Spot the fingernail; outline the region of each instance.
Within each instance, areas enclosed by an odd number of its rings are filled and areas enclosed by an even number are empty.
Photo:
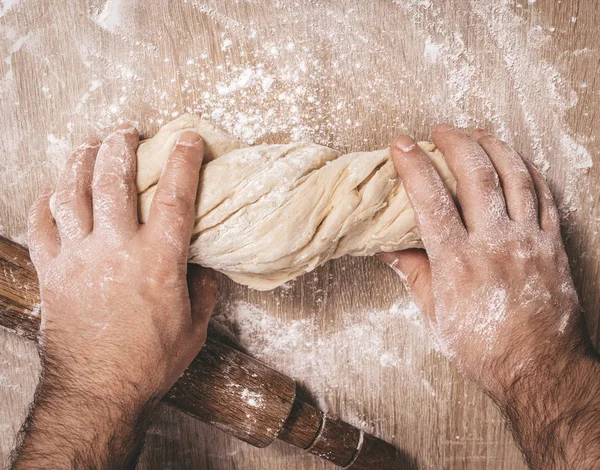
[[[406,135],[401,135],[396,138],[395,142],[395,146],[400,150],[404,152],[408,152],[414,148],[416,144],[415,143],[413,139]]]
[[[138,135],[138,132],[136,128],[131,124],[127,122],[121,124],[115,128],[114,132],[116,133],[123,134],[127,134]]]
[[[442,132],[446,132],[455,129],[454,126],[447,124],[441,124],[435,128],[435,132],[441,133]]]
[[[195,132],[191,131],[186,131],[181,134],[177,140],[177,145],[195,146],[201,141],[201,137]]]
[[[89,136],[85,139],[81,146],[84,147],[90,148],[91,147],[96,147],[101,145],[101,141],[98,138]]]
[[[43,190],[41,194],[42,197],[46,197],[52,194],[53,193],[53,189],[48,187],[44,189]]]

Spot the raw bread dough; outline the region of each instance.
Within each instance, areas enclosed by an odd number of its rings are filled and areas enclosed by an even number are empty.
[[[200,173],[200,188],[196,205],[196,221],[189,254],[189,261],[216,269],[237,282],[259,290],[272,289],[335,258],[345,255],[364,256],[422,246],[409,200],[402,184],[397,177],[388,149],[347,154],[316,144],[304,142],[276,145],[247,146],[212,124],[193,115],[184,115],[166,125],[152,138],[141,143],[138,150],[138,172],[137,179],[140,220],[145,221],[164,164],[178,136],[187,129],[197,132],[205,142],[205,162]],[[455,182],[441,154],[432,143],[420,142],[421,148],[428,154],[446,185],[454,192]]]

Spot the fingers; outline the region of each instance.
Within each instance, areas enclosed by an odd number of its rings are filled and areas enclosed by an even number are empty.
[[[532,178],[521,156],[505,143],[481,129],[476,129],[472,135],[487,154],[496,170],[500,179],[509,217],[513,220],[521,222],[538,222],[538,203]]]
[[[459,240],[466,236],[466,231],[452,197],[429,158],[421,148],[408,136],[400,135],[390,150],[396,170],[403,183],[416,215],[417,222],[421,236],[427,250],[432,253],[439,249],[444,249],[453,240]]]
[[[502,220],[508,220],[505,201],[498,175],[490,159],[482,148],[473,138],[462,131],[445,124],[435,128],[432,136],[435,144],[444,155],[447,163],[457,182],[457,194],[466,226],[469,231],[478,229],[488,229],[490,225]]]
[[[120,126],[104,140],[97,154],[92,185],[94,231],[98,230],[115,235],[128,231],[132,231],[138,228],[137,213],[137,192],[135,184],[136,164],[136,152],[139,142],[139,135],[137,130],[128,123]]]
[[[424,250],[417,249],[411,249],[402,251],[387,253],[381,253],[378,255],[381,260],[392,268],[402,279],[411,293],[415,302],[419,308],[427,317],[431,322],[435,322],[435,313],[431,270],[429,260]]]
[[[63,243],[83,238],[92,231],[93,225],[91,185],[94,171],[94,165],[101,142],[95,138],[89,138],[71,154],[60,177],[55,196],[55,217],[61,239]]]
[[[192,321],[195,330],[200,334],[206,334],[209,319],[214,309],[218,291],[215,273],[212,269],[206,268],[193,264],[188,264],[188,275],[187,273],[188,289],[190,294]]]
[[[558,211],[554,200],[552,194],[546,181],[542,175],[535,166],[528,162],[524,162],[530,174],[537,194],[539,223],[542,230],[551,233],[561,236],[560,227],[560,220]]]
[[[184,263],[187,259],[188,248],[195,220],[195,202],[198,189],[199,174],[203,155],[203,141],[196,133],[187,130],[179,138],[167,161],[159,182],[150,210],[145,229],[153,232],[154,238],[172,247],[174,254]]]
[[[60,239],[57,227],[51,212],[49,203],[52,194],[52,190],[46,188],[35,202],[30,211],[28,223],[28,238],[31,257],[34,264],[38,270],[48,261],[56,256],[60,249]]]

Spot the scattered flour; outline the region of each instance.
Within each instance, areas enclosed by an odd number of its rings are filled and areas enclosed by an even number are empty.
[[[563,218],[577,210],[581,191],[581,177],[592,164],[591,155],[585,147],[586,139],[580,136],[572,136],[566,121],[567,112],[578,104],[577,94],[561,76],[556,67],[545,59],[545,53],[552,43],[551,37],[539,26],[527,27],[524,18],[513,11],[511,2],[505,0],[497,2],[469,1],[468,9],[476,35],[482,38],[487,50],[500,55],[506,68],[493,68],[493,76],[486,77],[485,64],[463,40],[462,32],[443,15],[443,7],[423,2],[399,1],[395,2],[411,16],[415,24],[427,35],[425,41],[425,58],[434,66],[439,62],[447,72],[446,89],[431,98],[439,105],[448,106],[454,110],[454,122],[463,127],[478,125],[475,117],[459,112],[465,102],[477,100],[479,104],[474,109],[483,109],[486,116],[502,139],[514,144],[515,128],[505,117],[513,111],[505,108],[509,101],[503,101],[507,85],[517,94],[521,115],[521,126],[528,132],[525,141],[530,141],[530,149],[524,149],[536,165],[546,173],[549,169],[549,154],[560,154],[567,162],[558,177],[565,181],[564,189],[556,196]],[[444,73],[440,68],[436,73]]]
[[[316,28],[314,34],[323,40],[306,46],[307,39],[296,37],[278,44],[262,38],[254,28],[244,28],[217,6],[209,7],[200,2],[190,2],[193,8],[225,27],[219,44],[226,61],[211,72],[208,53],[192,49],[178,69],[164,69],[173,76],[169,81],[191,95],[184,106],[177,102],[168,102],[171,92],[155,83],[131,83],[131,78],[143,76],[140,66],[144,60],[163,60],[154,47],[135,47],[130,50],[130,56],[118,62],[101,54],[94,44],[81,45],[85,60],[100,67],[110,80],[122,83],[123,93],[106,106],[96,125],[102,128],[115,125],[115,116],[124,111],[124,98],[144,91],[145,99],[162,115],[154,121],[161,124],[183,112],[203,113],[249,143],[284,135],[295,140],[311,140],[344,148],[346,134],[362,126],[353,116],[376,113],[385,116],[394,128],[402,129],[402,114],[396,106],[381,106],[381,100],[398,84],[398,69],[393,76],[371,59],[386,49],[386,36],[365,28],[356,11],[322,7],[323,13],[334,28]],[[565,120],[568,111],[578,104],[577,94],[543,55],[553,40],[539,25],[529,27],[507,0],[492,3],[470,0],[468,11],[477,34],[504,65],[488,69],[485,56],[475,54],[474,46],[466,44],[463,30],[450,21],[441,3],[417,0],[405,1],[395,0],[395,4],[409,17],[417,34],[423,38],[423,63],[429,76],[446,76],[437,88],[426,90],[419,76],[424,68],[402,68],[399,82],[412,88],[411,94],[425,96],[421,107],[411,113],[428,113],[427,122],[450,121],[461,127],[481,125],[481,113],[499,136],[510,143],[527,142],[528,148],[522,149],[540,169],[549,171],[549,153],[561,153],[568,164],[552,177],[566,180],[565,188],[556,196],[564,217],[578,208],[581,176],[593,163],[584,137],[571,135]],[[353,104],[337,101],[329,85],[345,74],[349,66],[369,72],[369,86],[358,85]],[[98,15],[111,29],[121,21],[121,2],[110,0]],[[507,86],[517,95],[520,114],[516,116],[506,97]],[[243,57],[244,66],[233,65],[231,59],[234,55]],[[331,50],[333,61],[323,62],[322,53]],[[274,18],[281,18],[286,9],[281,5],[274,13]],[[465,112],[465,108],[482,110],[477,116]],[[80,101],[75,111],[84,112],[86,103]],[[362,60],[350,64],[349,54]],[[205,90],[195,98],[196,85]],[[303,14],[289,8],[288,16]],[[518,129],[527,133],[521,138]]]
[[[155,117],[149,116],[145,121],[160,125],[183,112],[204,114],[249,143],[272,139],[310,140],[346,149],[348,134],[367,133],[356,116],[379,114],[382,128],[402,129],[408,112],[423,115],[425,130],[436,122],[449,121],[465,128],[483,124],[481,115],[499,136],[510,143],[520,142],[523,151],[542,170],[549,171],[549,153],[561,153],[568,164],[549,176],[568,182],[557,198],[564,217],[578,209],[581,176],[593,163],[584,137],[571,135],[565,120],[568,111],[578,104],[577,92],[561,76],[555,66],[546,60],[545,51],[552,46],[552,39],[545,29],[536,25],[535,7],[530,8],[534,26],[529,26],[509,1],[483,2],[472,0],[464,7],[477,36],[485,48],[486,54],[476,54],[482,47],[464,41],[466,31],[451,21],[444,4],[423,0],[399,0],[393,1],[407,16],[423,46],[420,67],[393,67],[380,63],[381,52],[390,49],[385,31],[375,31],[365,25],[357,9],[328,6],[316,7],[327,20],[322,27],[315,22],[310,36],[290,35],[286,40],[275,42],[251,24],[244,26],[223,7],[197,1],[189,1],[190,14],[202,14],[221,27],[222,31],[217,47],[224,56],[217,67],[211,64],[207,48],[189,47],[179,50],[179,65],[172,64],[169,56],[157,48],[162,37],[121,31],[125,8],[122,0],[108,0],[101,10],[92,15],[97,24],[116,35],[126,48],[121,56],[106,56],[99,48],[97,43],[83,38],[79,47],[82,62],[109,83],[119,84],[121,91],[91,116],[87,100],[92,90],[85,92],[73,110],[77,117],[96,121],[92,124],[100,130],[114,126],[126,110],[138,101],[131,97],[144,95],[144,103],[155,109]],[[349,68],[365,70],[369,77],[368,83],[356,82],[356,95],[351,103],[337,100],[333,84],[348,73]],[[274,6],[272,28],[302,21],[313,23],[314,10],[304,11],[282,3]],[[424,97],[418,109],[402,110],[402,103],[388,104],[388,91],[398,88],[400,83],[409,94]],[[164,74],[159,77],[147,76],[146,66],[164,63]],[[439,84],[427,87],[421,78],[423,74],[442,77]],[[516,93],[519,109],[515,112],[514,102],[506,98],[509,92]],[[175,99],[171,87],[179,87],[183,98]],[[573,52],[574,56],[588,53],[588,48]],[[500,65],[488,67],[488,57]],[[384,144],[365,142],[364,148]],[[464,109],[481,110],[475,116]],[[46,86],[47,93],[53,95],[53,89]]]
[[[70,142],[63,138],[59,138],[53,134],[48,134],[47,137],[48,145],[46,149],[47,155],[53,158],[65,161],[67,156],[71,149],[71,145]]]
[[[27,42],[31,39],[32,33],[28,32],[20,36],[17,31],[11,27],[5,27],[0,24],[0,33],[8,46],[7,53],[8,53],[4,58],[4,62],[6,70],[0,80],[0,96],[5,88],[9,86],[13,83],[13,71],[12,67],[13,59],[13,55],[19,52]],[[2,16],[0,13],[0,19]]]
[[[21,0],[2,0],[2,2],[0,2],[0,19],[14,7],[19,4]]]
[[[440,57],[442,50],[442,45],[437,43],[432,42],[431,38],[427,38],[425,42],[424,57],[431,63],[436,63]]]
[[[390,328],[404,321],[412,323],[424,334],[417,307],[412,302],[405,305],[398,303],[385,310],[377,310],[369,312],[349,312],[343,316],[350,323],[328,334],[320,334],[314,319],[284,321],[253,305],[242,301],[233,301],[219,306],[211,321],[216,328],[230,337],[246,352],[294,378],[316,396],[321,408],[327,408],[325,398],[331,390],[338,388],[342,377],[350,378],[357,375],[361,376],[388,368],[413,369],[412,356],[398,350],[398,345],[391,341]],[[425,340],[428,349],[433,351],[433,347]]]
[[[261,394],[249,391],[246,387],[241,393],[242,400],[245,400],[248,405],[255,408],[264,408],[264,402]]]
[[[123,19],[123,13],[124,7],[123,0],[107,0],[102,9],[97,13],[91,16],[92,20],[103,29],[111,33],[115,33],[121,28]]]

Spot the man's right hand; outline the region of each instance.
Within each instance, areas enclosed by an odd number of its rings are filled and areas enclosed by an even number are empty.
[[[490,395],[510,418],[518,440],[534,468],[563,468],[559,463],[563,462],[571,468],[592,468],[583,464],[600,462],[600,366],[587,337],[561,236],[558,212],[547,184],[539,172],[502,141],[480,130],[471,135],[447,125],[441,125],[433,132],[433,141],[442,153],[457,182],[458,207],[427,156],[408,136],[399,136],[391,150],[396,169],[407,190],[427,253],[421,250],[381,254],[381,258],[400,273],[428,322],[430,331],[441,350],[461,371]],[[580,460],[581,439],[593,436],[598,449],[591,462]],[[568,442],[563,440],[572,432]]]

